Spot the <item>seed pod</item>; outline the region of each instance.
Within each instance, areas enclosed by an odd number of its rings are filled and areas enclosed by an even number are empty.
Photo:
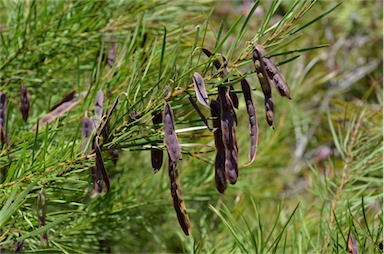
[[[118,98],[117,96],[113,103],[108,112],[103,122],[97,132],[98,137],[99,136],[102,135],[106,128],[107,130],[108,126],[108,122],[113,112],[117,105],[119,96]],[[107,135],[110,133],[106,132]],[[104,134],[105,136],[105,133]]]
[[[75,95],[76,91],[74,90],[72,91],[63,97],[63,99],[52,107],[50,110],[50,112],[54,110],[61,105],[66,102],[72,101],[72,100],[77,97]]]
[[[4,93],[0,92],[0,138],[3,146],[7,143],[6,130],[6,125],[7,107],[7,103],[6,96]]]
[[[229,96],[229,91],[228,87],[218,87],[219,93],[221,112],[221,122],[222,138],[225,149],[225,155],[226,159],[225,162],[225,166],[226,174],[227,178],[231,184],[235,184],[237,180],[238,176],[238,151],[235,131],[234,126],[234,119],[232,111],[233,111],[233,105]]]
[[[41,128],[46,125],[46,124],[51,122],[65,113],[72,109],[78,102],[79,101],[77,97],[73,97],[72,99],[63,103],[56,107],[50,112],[43,117],[39,122],[39,127]]]
[[[210,104],[212,120],[214,132],[214,137],[215,145],[217,152],[215,159],[215,184],[217,189],[220,193],[224,193],[227,186],[227,182],[225,170],[225,148],[222,139],[221,123],[220,116],[221,114],[220,105],[216,100],[212,100]]]
[[[349,235],[348,242],[348,253],[353,254],[358,254],[358,251],[356,239],[352,233],[352,231]]]
[[[104,95],[102,91],[103,90],[99,90],[96,96],[95,104],[95,108],[94,112],[97,120],[94,121],[96,127],[97,126],[99,125],[99,120],[102,118],[103,114],[103,107]]]
[[[258,130],[257,117],[255,107],[252,98],[251,89],[249,84],[245,78],[241,82],[242,89],[246,104],[247,110],[249,117],[249,127],[250,131],[251,147],[249,155],[249,162],[245,165],[247,165],[251,164],[254,160],[256,156],[257,149],[258,135]]]
[[[259,56],[261,57],[263,61],[259,64],[265,66],[265,71],[267,75],[268,79],[270,79],[274,87],[281,97],[286,97],[290,99],[291,99],[290,94],[290,90],[285,79],[283,75],[277,67],[273,59],[268,56],[265,56],[266,52],[264,48],[260,45],[257,45],[255,49],[259,52]]]
[[[238,98],[236,94],[231,92],[232,91],[234,90],[233,86],[230,86],[229,95],[233,104],[234,108],[238,109],[239,101],[238,103]],[[223,75],[224,77],[228,75],[228,63],[225,57],[223,55]],[[237,123],[237,118],[236,120],[236,125]],[[229,81],[227,78],[227,82]]]
[[[258,78],[264,95],[264,102],[266,118],[269,125],[273,128],[274,128],[274,107],[272,97],[270,82],[267,76],[263,62],[264,61],[260,61],[261,57],[261,54],[256,48],[253,52],[253,59],[255,66]]]
[[[218,71],[221,68],[222,64],[217,58],[216,58],[214,62],[215,67]],[[209,49],[203,48],[202,49],[202,50],[207,57],[211,57],[212,55],[211,51],[207,50]]]
[[[154,173],[156,173],[161,169],[163,162],[163,150],[154,148],[152,148],[151,151],[151,159],[152,167],[154,171]],[[158,112],[154,114],[153,115],[152,121],[154,125],[162,123],[162,113],[160,112]],[[152,146],[157,146],[157,143],[152,143]]]
[[[199,102],[204,106],[209,107],[209,100],[205,87],[204,80],[200,74],[196,72],[195,72],[193,76],[194,88],[195,88],[196,96]]]
[[[20,101],[19,108],[23,118],[24,122],[27,122],[29,116],[30,104],[30,97],[26,87],[24,84],[21,84],[20,91]]]
[[[169,153],[169,161],[168,170],[170,182],[170,189],[173,202],[173,205],[176,212],[179,223],[181,227],[186,235],[189,235],[191,227],[191,226],[188,214],[186,210],[186,209],[178,178],[177,165],[177,161],[173,161],[173,160],[170,155]]]
[[[44,227],[46,224],[45,225],[46,215],[46,198],[45,193],[43,187],[38,195],[37,202],[37,216],[39,221],[39,225],[40,227]],[[47,231],[41,235],[41,242],[44,244],[42,245],[47,245],[48,243],[48,238]]]
[[[174,125],[174,117],[173,112],[171,106],[167,103],[166,102],[163,117],[164,131],[165,137],[165,141],[169,155],[172,161],[177,163],[179,161],[180,157],[180,148]]]
[[[104,182],[107,188],[107,192],[110,192],[110,180],[104,164],[104,162],[99,144],[98,142],[99,136],[95,136],[93,141],[93,145],[96,153],[96,170],[98,174],[101,173]]]
[[[84,141],[82,145],[82,150],[84,155],[91,153],[93,150],[92,143],[90,146],[88,150],[89,151],[85,151],[86,146],[92,133],[94,128],[94,124],[92,120],[87,117],[84,117],[82,121],[81,130],[82,137],[84,138]]]
[[[93,188],[90,194],[92,196],[94,194],[101,194],[103,190],[103,188],[101,182],[101,174],[100,170],[97,169],[95,165],[93,168],[92,166],[91,172],[92,174]]]
[[[201,111],[194,99],[190,96],[188,98],[191,103],[199,115],[202,120],[205,124],[210,131],[211,129],[206,118],[202,112]]]

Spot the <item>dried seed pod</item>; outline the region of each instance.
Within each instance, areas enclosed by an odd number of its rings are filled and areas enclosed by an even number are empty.
[[[221,112],[221,122],[222,138],[225,149],[225,155],[226,159],[225,162],[225,166],[226,174],[227,178],[231,184],[235,184],[237,180],[238,176],[238,151],[235,130],[234,128],[233,105],[229,96],[229,89],[226,87],[218,87],[219,93]]]
[[[264,95],[264,102],[266,118],[269,125],[273,128],[274,128],[274,106],[273,104],[271,88],[269,79],[268,79],[263,61],[259,61],[261,60],[261,55],[262,55],[256,48],[253,52],[253,59],[255,66],[258,78]]]
[[[39,122],[39,127],[41,128],[46,125],[46,124],[51,122],[65,113],[72,109],[78,102],[79,101],[77,97],[73,97],[72,99],[63,103],[56,107],[50,112],[43,117]]]
[[[225,148],[222,140],[221,121],[220,116],[221,114],[220,105],[216,100],[212,100],[210,104],[212,120],[213,124],[215,145],[217,152],[215,159],[215,184],[217,189],[220,193],[224,193],[227,186],[227,182],[225,170]]]
[[[222,64],[217,58],[216,58],[214,62],[215,67],[218,71],[221,68]],[[208,57],[211,57],[212,55],[211,51],[205,48],[202,48],[203,53]]]
[[[30,106],[30,97],[26,87],[25,84],[21,84],[20,91],[20,101],[19,108],[23,118],[24,122],[27,122],[29,116]]]
[[[39,221],[39,225],[40,227],[44,227],[45,226],[46,212],[46,198],[45,193],[43,187],[38,195],[37,202],[37,216]],[[47,232],[44,232],[41,236],[41,242],[45,245],[49,244],[48,243],[48,237]]]
[[[73,90],[71,92],[64,96],[62,100],[53,106],[50,110],[50,112],[55,110],[55,109],[61,105],[66,102],[72,101],[75,97],[76,98],[75,94],[76,92],[77,91]]]
[[[209,107],[209,100],[205,87],[204,80],[200,74],[196,72],[195,72],[193,76],[194,88],[195,88],[196,96],[199,102],[203,105],[207,107]]]
[[[167,102],[165,105],[163,117],[164,131],[165,137],[165,141],[169,155],[172,161],[174,162],[178,162],[180,158],[180,148],[174,125],[174,117],[173,112],[171,107]]]
[[[91,170],[92,176],[93,188],[90,194],[92,196],[94,194],[101,194],[103,190],[103,187],[101,183],[101,174],[100,169],[99,171],[95,165]]]
[[[82,137],[84,138],[84,141],[82,145],[82,150],[84,155],[91,153],[93,150],[92,143],[90,146],[88,150],[86,152],[85,150],[86,146],[88,143],[90,137],[94,129],[94,125],[93,121],[89,118],[88,117],[84,117],[82,121],[81,130]]]
[[[108,112],[103,122],[97,132],[98,137],[99,136],[102,135],[106,128],[107,130],[108,126],[108,121],[110,118],[113,112],[117,105],[119,96],[118,98],[117,96],[113,103]],[[108,135],[109,133],[107,132],[103,134],[105,135],[106,134]]]
[[[96,169],[97,173],[101,173],[104,182],[107,188],[107,192],[110,192],[110,180],[104,164],[104,162],[99,144],[98,142],[99,136],[95,136],[94,141],[93,139],[93,144],[96,154]]]
[[[188,214],[186,210],[186,209],[178,178],[177,165],[177,161],[173,161],[169,153],[169,161],[168,170],[170,182],[170,189],[174,208],[176,212],[179,223],[181,227],[186,235],[189,235],[190,232],[191,226]]]
[[[234,108],[238,109],[239,104],[237,95],[236,94],[232,92],[230,92],[234,90],[233,86],[230,86],[229,95],[233,104]],[[223,55],[223,75],[224,77],[228,75],[228,63],[225,57]],[[237,118],[236,120],[236,125],[237,123]],[[227,78],[227,82],[229,81]]]
[[[356,239],[352,233],[352,231],[349,235],[348,242],[348,253],[353,254],[358,254],[358,251]]]
[[[161,169],[163,162],[163,150],[155,148],[152,148],[151,151],[151,159],[152,167],[154,171],[154,173],[156,173]],[[162,113],[160,112],[158,112],[154,114],[153,115],[152,121],[154,125],[162,123],[163,119],[162,118]],[[152,146],[157,146],[157,143],[152,143]]]
[[[199,115],[202,120],[205,124],[209,130],[211,130],[210,125],[209,127],[208,121],[204,115],[201,111],[194,99],[190,96],[188,98],[191,103]]]
[[[99,119],[101,119],[103,115],[103,107],[104,95],[102,91],[103,90],[99,90],[96,96],[95,105],[95,107],[94,112],[97,120],[94,121],[96,127],[99,123]]]
[[[249,127],[250,131],[251,147],[249,155],[249,162],[245,165],[247,165],[251,164],[254,160],[256,156],[257,149],[258,135],[258,130],[257,117],[255,107],[252,98],[251,89],[249,84],[245,78],[241,82],[242,89],[246,104],[247,110],[249,117]]]
[[[6,96],[4,93],[0,92],[0,138],[3,146],[7,143],[6,130],[6,126],[7,108],[7,103]]]
[[[281,97],[286,97],[290,99],[291,99],[290,94],[290,90],[286,81],[283,75],[277,67],[273,59],[268,56],[264,56],[266,55],[266,51],[265,50],[261,45],[257,45],[255,49],[256,50],[258,51],[259,55],[262,58],[263,62],[259,64],[265,66],[265,71],[269,80],[271,80],[272,83],[274,87]]]

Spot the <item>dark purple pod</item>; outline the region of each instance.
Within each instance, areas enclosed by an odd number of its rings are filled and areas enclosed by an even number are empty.
[[[247,165],[252,163],[254,160],[256,156],[257,149],[258,135],[258,130],[257,117],[255,107],[252,98],[251,89],[249,84],[245,78],[241,82],[242,89],[244,97],[249,118],[249,124],[250,136],[251,146],[249,154],[249,161]]]
[[[151,159],[152,167],[154,171],[154,173],[156,173],[161,169],[163,162],[163,150],[155,148],[151,148]],[[156,125],[162,123],[163,119],[162,118],[162,113],[160,112],[158,112],[154,114],[153,115],[152,121],[154,125]],[[152,146],[156,146],[159,144],[155,143],[152,143]]]
[[[20,91],[20,100],[19,109],[22,115],[24,122],[28,122],[27,121],[29,117],[30,105],[30,97],[26,87],[25,84],[21,84]]]
[[[168,170],[170,182],[170,189],[174,208],[180,225],[185,235],[189,235],[190,234],[191,226],[189,218],[183,198],[178,178],[177,165],[177,160],[176,162],[172,160],[169,154],[169,159]]]
[[[180,148],[174,125],[174,117],[173,112],[171,107],[167,102],[165,105],[163,117],[165,141],[169,155],[172,161],[174,162],[178,162],[180,158]]]

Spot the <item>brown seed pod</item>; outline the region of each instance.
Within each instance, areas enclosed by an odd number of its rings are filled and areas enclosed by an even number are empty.
[[[37,215],[40,227],[43,227],[47,224],[45,223],[46,217],[46,198],[45,193],[43,188],[42,188],[38,195],[37,202]],[[48,237],[47,232],[44,232],[41,236],[41,240],[44,245],[46,245],[48,242]]]
[[[25,84],[21,84],[20,91],[20,101],[19,108],[23,118],[24,122],[27,122],[29,116],[30,106],[30,97],[26,87]]]
[[[3,146],[7,143],[6,130],[6,126],[7,108],[7,101],[6,96],[4,93],[0,92],[0,138]]]
[[[225,149],[225,155],[226,159],[225,162],[225,166],[226,174],[227,178],[231,184],[235,184],[237,180],[238,176],[238,151],[235,130],[234,128],[233,105],[229,96],[229,91],[228,87],[218,87],[219,93],[221,113],[221,122],[222,138]]]
[[[176,212],[179,223],[182,229],[186,235],[189,235],[191,227],[191,226],[188,214],[185,205],[178,178],[177,165],[177,161],[173,161],[169,153],[169,161],[168,170],[170,182],[170,189],[174,208]]]
[[[41,128],[47,124],[53,121],[57,118],[59,117],[73,108],[78,102],[79,101],[77,97],[73,97],[71,100],[61,103],[60,105],[56,107],[50,112],[43,117],[39,122],[39,128]]]
[[[272,98],[272,94],[271,89],[270,82],[267,76],[263,61],[260,61],[261,57],[261,54],[256,48],[253,52],[253,59],[255,66],[258,78],[264,95],[264,102],[266,118],[269,125],[273,128],[274,128],[274,106]]]
[[[208,122],[208,121],[204,115],[201,111],[194,99],[190,96],[188,98],[191,103],[199,115],[202,120],[205,124],[209,130],[212,130],[209,125]]]
[[[280,96],[285,97],[291,99],[290,94],[290,90],[286,81],[283,75],[277,67],[273,59],[268,56],[266,56],[266,52],[264,48],[260,45],[257,45],[255,49],[256,50],[258,51],[259,55],[262,59],[264,63],[260,63],[260,65],[264,65],[267,76]]]
[[[152,167],[154,171],[154,173],[156,173],[161,169],[163,162],[163,150],[155,148],[152,148],[151,151],[151,159]],[[162,118],[162,113],[160,112],[158,112],[154,114],[153,115],[152,121],[154,125],[162,123],[163,119]],[[157,143],[153,143],[152,146],[157,146]]]
[[[217,58],[216,58],[214,62],[215,67],[218,71],[221,68],[222,64]],[[212,56],[212,52],[209,50],[205,48],[202,48],[203,53],[208,57],[211,57]]]
[[[230,97],[233,104],[234,108],[238,109],[239,103],[238,98],[236,94],[232,92],[234,90],[233,86],[228,86],[230,87],[229,94]],[[228,63],[225,57],[223,55],[223,75],[224,77],[228,75]],[[237,118],[236,120],[236,125],[237,123]],[[227,82],[229,81],[227,78]]]
[[[101,194],[103,190],[103,187],[101,183],[101,173],[99,169],[98,171],[95,165],[91,170],[92,176],[93,188],[90,194],[92,196],[94,194]]]
[[[196,96],[198,101],[204,106],[209,107],[209,100],[205,87],[204,80],[201,75],[197,72],[195,72],[193,76],[193,80]]]
[[[171,106],[167,103],[165,103],[163,118],[164,129],[165,141],[169,155],[172,161],[177,163],[179,161],[180,157],[180,148],[174,125],[174,117],[173,112]]]
[[[76,99],[75,93],[77,92],[74,90],[72,91],[63,97],[63,99],[52,107],[50,110],[50,112],[55,110],[58,107],[64,103],[67,102],[72,101],[75,97]]]
[[[108,121],[110,118],[113,112],[117,105],[119,96],[118,98],[117,96],[112,105],[108,111],[108,112],[103,122],[97,132],[98,137],[99,136],[102,135],[106,128],[107,130],[108,128]],[[107,132],[103,134],[105,135],[106,134],[108,135],[109,133]]]
[[[245,165],[247,165],[251,164],[254,160],[256,156],[257,149],[258,135],[258,128],[257,117],[255,107],[252,98],[251,89],[249,84],[245,78],[241,82],[242,89],[246,104],[247,111],[249,116],[249,126],[250,132],[251,146],[249,156],[249,162]]]
[[[212,100],[210,104],[212,120],[213,124],[215,145],[217,152],[215,159],[215,184],[217,189],[220,193],[224,193],[227,186],[227,182],[225,170],[225,148],[222,139],[221,123],[220,116],[221,114],[220,105],[216,100]]]
[[[352,231],[349,235],[348,242],[348,253],[353,254],[358,254],[358,251],[356,239],[352,233]]]
[[[107,188],[107,192],[110,192],[110,180],[104,164],[104,162],[99,144],[98,142],[99,136],[95,136],[93,142],[93,146],[95,150],[96,154],[96,169],[97,173],[101,173],[104,182]]]

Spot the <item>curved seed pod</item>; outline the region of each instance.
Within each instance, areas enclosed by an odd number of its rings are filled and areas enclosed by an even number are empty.
[[[103,188],[101,182],[101,172],[98,170],[97,169],[95,165],[93,168],[92,166],[91,172],[92,174],[93,188],[90,194],[92,196],[94,194],[101,194],[103,190]]]
[[[252,98],[251,89],[249,84],[245,78],[241,82],[242,89],[246,104],[247,110],[249,117],[249,127],[250,131],[251,147],[249,155],[249,162],[245,165],[247,165],[251,164],[254,160],[256,156],[258,137],[258,130],[257,117],[255,107]]]
[[[207,120],[203,113],[201,111],[194,99],[190,96],[188,98],[191,103],[199,115],[202,120],[205,124],[209,130],[212,130],[209,125]]]
[[[21,84],[20,91],[20,101],[19,108],[23,118],[24,122],[27,122],[29,116],[30,104],[30,97],[26,87],[25,84]]]
[[[95,136],[93,141],[93,145],[96,153],[96,170],[97,174],[101,174],[103,178],[103,180],[107,188],[107,192],[110,192],[110,180],[104,164],[104,162],[99,144],[98,142],[99,136]]]
[[[218,87],[220,100],[221,112],[221,122],[222,138],[225,149],[225,158],[226,156],[225,165],[226,175],[228,179],[231,184],[235,184],[237,180],[238,176],[238,157],[236,136],[234,126],[234,119],[231,108],[233,105],[229,96],[229,89],[226,87]]]
[[[181,227],[186,235],[189,235],[191,227],[191,226],[188,214],[185,205],[182,194],[178,178],[177,165],[177,160],[176,162],[172,160],[170,154],[168,154],[169,156],[169,161],[168,170],[170,182],[170,189],[174,208],[176,212],[179,223]]]
[[[180,158],[180,148],[174,125],[174,117],[173,112],[171,106],[167,103],[165,103],[163,118],[165,141],[170,158],[173,162],[178,162]]]
[[[264,95],[264,102],[266,118],[269,125],[273,128],[274,128],[274,108],[270,83],[266,73],[265,67],[263,63],[263,61],[260,61],[261,57],[262,54],[256,48],[253,52],[253,59],[255,66],[258,78]]]
[[[266,52],[264,48],[260,45],[257,45],[255,49],[259,52],[260,57],[262,57],[263,61],[261,65],[263,64],[265,67],[265,71],[267,75],[268,79],[270,79],[274,87],[279,94],[280,96],[285,97],[291,99],[290,94],[290,90],[286,81],[283,75],[277,67],[273,59],[268,56],[266,56]]]
[[[99,136],[106,130],[104,129],[108,129],[108,122],[113,112],[117,105],[119,97],[116,97],[105,118],[98,131],[97,130],[97,135]],[[109,133],[107,132],[106,132],[107,134]]]
[[[161,169],[163,162],[163,150],[154,148],[152,148],[151,151],[151,159],[152,167],[154,171],[154,173],[156,173]],[[154,125],[162,123],[162,113],[160,112],[158,112],[153,115],[152,121]],[[157,143],[153,143],[152,146],[157,146]]]
[[[201,75],[197,72],[195,72],[193,76],[194,88],[195,88],[196,96],[199,102],[203,105],[207,107],[209,107],[209,100],[205,87],[204,80]]]
[[[7,106],[7,101],[6,96],[4,93],[0,92],[0,137],[3,147],[7,142],[6,132],[6,128]]]
[[[220,116],[221,114],[220,105],[216,100],[212,100],[210,104],[211,109],[211,113],[214,131],[214,137],[215,145],[217,152],[215,159],[215,184],[217,189],[220,193],[224,193],[227,186],[227,182],[225,170],[225,149],[222,138],[221,123]]]
[[[216,58],[214,62],[215,67],[218,71],[221,68],[222,64],[217,58]],[[211,57],[212,55],[211,51],[207,50],[209,49],[203,48],[202,49],[202,50],[207,57]]]
[[[63,97],[63,99],[52,107],[50,110],[50,112],[54,110],[61,105],[66,102],[72,101],[75,97],[76,99],[75,95],[76,91],[74,90],[72,91]]]
[[[85,151],[86,146],[93,131],[94,127],[93,121],[87,117],[84,117],[82,121],[81,130],[82,137],[84,138],[84,141],[82,145],[82,150],[84,155],[91,153],[93,150],[92,143],[90,146],[88,150],[89,151]]]
[[[78,102],[79,101],[77,97],[73,97],[72,99],[61,104],[53,110],[44,116],[39,122],[39,128],[41,128],[47,124],[53,121],[57,118],[59,117],[73,108]]]
[[[45,193],[43,187],[38,195],[37,202],[37,216],[39,221],[39,225],[40,227],[44,227],[46,224],[45,225],[46,213],[45,205],[46,203],[46,198]],[[45,245],[49,244],[48,243],[48,237],[47,232],[44,232],[41,236],[41,242]]]

